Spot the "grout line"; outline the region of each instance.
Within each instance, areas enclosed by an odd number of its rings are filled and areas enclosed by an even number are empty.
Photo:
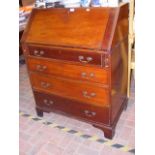
[[[35,120],[33,121],[39,122],[50,127],[59,129],[60,130],[64,132],[69,133],[76,136],[92,141],[92,140],[101,144],[103,144],[113,148],[118,149],[124,152],[129,152],[133,154],[135,154],[135,149],[130,147],[129,146],[120,144],[115,142],[111,140],[101,138],[94,136],[96,135],[91,135],[83,133],[79,131],[77,131],[73,129],[71,129],[67,127],[57,124],[56,123],[45,120],[39,117],[36,117],[32,115],[25,113],[21,111],[19,113],[20,117],[21,116],[29,118],[31,120]]]

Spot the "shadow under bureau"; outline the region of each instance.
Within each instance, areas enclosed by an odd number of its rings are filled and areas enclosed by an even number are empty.
[[[127,95],[127,84],[128,40],[128,4],[124,4],[114,8],[109,7],[93,8],[82,8],[72,9],[72,10],[63,8],[33,9],[29,21],[22,37],[22,46],[25,57],[30,80],[36,104],[36,111],[39,116],[43,116],[43,112],[50,112],[52,111],[90,123],[94,126],[103,130],[105,137],[112,138],[114,134],[116,124],[122,111],[126,107]]]

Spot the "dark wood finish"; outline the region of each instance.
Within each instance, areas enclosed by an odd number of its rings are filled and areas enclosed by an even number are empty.
[[[53,110],[55,110],[65,113],[67,113],[71,111],[71,106],[72,102],[69,100],[71,102],[68,102],[68,99],[63,98],[65,97],[59,97],[61,96],[51,94],[43,93],[38,91],[34,91],[34,95],[35,99],[37,102],[36,101],[36,106],[38,109],[42,109],[47,112],[49,112]]]
[[[43,117],[43,110],[40,109],[36,107],[37,116],[42,117]]]
[[[111,49],[116,48],[115,46],[119,46],[117,45],[121,43],[120,42],[124,41],[123,40],[128,38],[128,33],[129,29],[128,24],[128,14],[129,12],[128,5],[123,5],[123,6],[119,8],[119,12],[117,16],[116,29],[115,27],[114,36],[113,38],[112,36],[113,40],[112,38],[112,43],[111,48],[113,48]]]
[[[102,107],[100,107],[83,103],[76,100],[73,100],[59,96],[51,94],[51,95],[45,93],[41,93],[36,91],[34,92],[34,96],[36,100],[36,107],[39,109],[45,109],[43,110],[49,112],[53,111],[57,111],[59,113],[63,112],[63,113],[71,115],[85,120],[94,122],[100,124],[109,124],[109,110],[108,106]]]
[[[127,39],[122,42],[121,42],[117,48],[112,51],[111,58],[111,75],[112,73],[111,80],[111,90],[112,88],[111,95],[112,113],[112,119],[113,121],[116,117],[116,116],[120,110],[120,108],[122,104],[126,100],[127,96],[126,97],[127,91],[127,79],[128,55],[127,51],[128,49],[128,39]]]
[[[96,85],[92,83],[77,81],[60,77],[54,76],[49,76],[42,74],[31,73],[30,76],[31,81],[33,89],[39,90],[47,93],[51,93],[62,96],[74,99],[88,103],[102,106],[109,105],[109,98],[108,93],[109,95],[109,90],[105,88],[105,86],[100,84],[96,84]]]
[[[33,15],[32,19],[33,21],[28,31],[29,31],[26,40],[29,43],[36,43],[52,45],[60,46],[75,47],[84,48],[97,49],[101,47],[103,36],[105,32],[108,19],[109,15],[109,9],[107,8],[90,8],[89,11],[85,11],[87,10],[82,8],[75,9],[75,11],[70,13],[70,9],[54,8],[51,9],[33,9]],[[49,17],[47,18],[44,17]]]
[[[84,8],[77,8],[73,13],[68,9],[57,9],[53,8],[47,9],[33,9],[30,19],[22,37],[22,45],[28,68],[29,75],[36,103],[36,111],[38,115],[42,116],[44,112],[55,112],[69,116],[87,122],[100,129],[103,130],[105,137],[112,138],[115,132],[115,127],[122,111],[127,106],[127,79],[128,37],[128,4],[124,4],[119,7],[112,8],[108,7],[104,8],[90,8],[89,11]]]
[[[30,71],[43,73],[51,75],[56,75],[62,77],[70,78],[78,80],[88,81],[101,83],[103,84],[107,84],[109,83],[108,78],[108,72],[106,69],[100,68],[77,65],[59,61],[55,60],[56,61],[49,59],[43,59],[34,57],[30,57],[26,60],[28,60],[28,67]],[[60,64],[61,62],[61,66]]]
[[[100,129],[104,132],[104,136],[107,138],[112,139],[114,135],[115,131],[115,127],[111,125],[112,126],[104,126],[96,124],[93,124],[93,126]]]
[[[22,0],[19,0],[19,6],[22,7],[23,5]]]
[[[118,17],[119,13],[119,8],[115,9],[117,8],[111,8],[110,10],[108,24],[107,22],[107,26],[105,34],[103,38],[102,49],[108,51],[106,52],[110,52],[110,51],[112,47],[112,41],[114,37],[115,30]]]
[[[40,57],[42,57],[56,59],[69,61],[73,61],[77,62],[81,64],[87,65],[88,64],[100,65],[101,67],[101,53],[97,53],[96,51],[90,50],[86,52],[83,51],[85,50],[79,51],[81,50],[75,52],[75,50],[74,49],[70,50],[63,49],[57,48],[53,48],[46,46],[31,46],[33,45],[29,46],[29,51],[30,55]]]
[[[21,31],[19,31],[19,55],[22,55],[23,53],[22,47],[20,41],[23,34],[23,30]]]
[[[128,5],[123,5],[123,6],[119,8],[119,12],[118,19],[116,23],[116,27],[111,47],[112,47],[111,54],[111,87],[112,91],[111,96],[111,103],[112,107],[111,109],[112,121],[114,121],[117,117],[121,110],[121,106],[123,102],[124,103],[124,107],[126,107],[127,93],[127,86],[128,58],[128,10]]]
[[[122,5],[121,7],[115,8],[111,8],[109,16],[110,17],[107,24],[107,28],[104,37],[102,47],[103,50],[107,50],[109,52],[122,41],[126,38],[128,37],[128,20],[129,6],[127,5]],[[121,32],[121,36],[120,34]]]

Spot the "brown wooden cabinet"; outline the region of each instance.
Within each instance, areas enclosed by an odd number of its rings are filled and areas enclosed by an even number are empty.
[[[61,8],[39,9],[33,9],[30,19],[22,38],[22,45],[25,57],[36,104],[36,111],[39,116],[43,116],[43,112],[49,112],[53,111],[65,115],[88,122],[104,131],[105,137],[109,138],[113,137],[116,124],[123,109],[126,105],[127,97],[127,75],[128,43],[128,3],[116,8],[79,8],[73,10]]]

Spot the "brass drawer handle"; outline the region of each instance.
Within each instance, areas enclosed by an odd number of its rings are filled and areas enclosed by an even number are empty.
[[[89,98],[95,97],[96,95],[97,94],[93,92],[89,94],[87,91],[83,91],[82,93],[84,97]]]
[[[95,76],[94,73],[90,73],[90,77],[94,77]]]
[[[87,73],[86,75],[86,72],[82,72],[81,75],[82,77],[86,77]]]
[[[34,55],[37,56],[42,56],[44,53],[44,51],[42,51],[34,50]]]
[[[86,72],[82,72],[81,75],[83,77],[87,77],[87,73]],[[94,73],[90,73],[89,76],[89,77],[93,78],[94,77]]]
[[[79,61],[83,63],[87,63],[93,60],[93,58],[91,57],[87,57],[85,61],[84,59],[84,56],[79,56]]]
[[[104,64],[107,69],[109,66],[109,59],[107,55],[106,54],[104,61],[105,64]]]
[[[41,82],[40,85],[41,83],[41,87],[46,88],[50,87],[51,84],[46,82]]]
[[[88,110],[84,110],[84,114],[89,117],[92,117],[96,115],[96,112],[92,112]]]
[[[51,100],[47,101],[49,100],[45,99],[43,101],[47,106],[48,104],[48,106],[53,104],[54,102]]]
[[[37,65],[36,68],[38,71],[44,71],[47,67],[48,66],[41,65]]]
[[[44,53],[44,51],[40,51],[40,55],[43,55]]]

